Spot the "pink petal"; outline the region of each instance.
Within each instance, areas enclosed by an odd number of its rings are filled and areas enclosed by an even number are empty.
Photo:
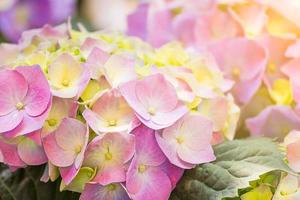
[[[64,118],[61,123],[60,125],[54,133],[57,144],[58,145],[63,149],[68,150],[75,150],[73,149],[79,146],[83,148],[85,143],[86,143],[88,133],[87,130],[87,126],[78,120],[71,118]],[[72,141],[70,141],[70,138],[72,138]]]
[[[172,185],[172,189],[175,189],[177,183],[181,178],[184,172],[184,169],[178,167],[172,164],[168,161],[166,161],[161,167],[161,168],[169,177]]]
[[[97,174],[93,180],[93,182],[99,183],[102,185],[107,185],[113,183],[124,182],[126,179],[125,167],[123,166],[107,166],[103,168],[100,173],[97,173]]]
[[[195,44],[195,29],[198,16],[193,13],[188,12],[184,12],[184,13],[178,15],[174,18],[173,23],[173,28],[177,38],[185,44],[189,46],[191,45],[191,46]]]
[[[250,80],[257,76],[262,70],[263,72],[266,62],[266,53],[265,49],[256,42],[255,41],[242,38],[235,39],[229,39],[212,44],[209,47],[210,52],[215,56],[217,62],[221,69],[225,74],[229,78],[233,78],[232,74],[232,70],[235,66],[240,69],[240,80]],[[232,55],[239,55],[237,60],[237,57]],[[220,49],[222,46],[222,50]]]
[[[93,105],[92,110],[86,109],[83,114],[89,125],[93,128],[96,133],[105,132],[120,132],[128,130],[134,117],[134,113],[125,100],[121,95],[117,89],[113,89],[103,93],[97,100]],[[111,127],[108,122],[112,120],[116,123]]]
[[[125,164],[133,157],[134,153],[134,145],[135,147],[134,135],[129,134],[125,133],[106,133],[105,135],[96,137],[88,146],[87,150],[85,154],[84,166],[88,166],[89,167],[98,169],[96,177],[93,181],[104,185],[115,182],[121,182],[125,181],[125,172],[126,168]],[[106,155],[108,151],[108,148],[111,155],[111,159],[106,159]]]
[[[189,114],[191,115],[187,115],[181,120],[185,121],[180,125],[182,126],[180,129],[186,140],[186,146],[194,150],[202,150],[208,148],[206,147],[211,145],[210,144],[212,137],[212,133],[213,129],[212,125],[212,121],[206,118],[196,114]]]
[[[177,148],[178,148],[175,140],[171,141],[168,141],[162,138],[162,137],[160,134],[156,133],[156,139],[161,149],[167,157],[170,162],[176,166],[177,166],[184,169],[190,169],[194,167],[195,165],[184,161],[178,156],[177,152]]]
[[[169,112],[173,110],[177,105],[178,104],[177,95],[174,87],[168,82],[166,80],[163,75],[159,74],[149,76],[138,82],[135,89],[136,94],[138,101],[142,103],[146,108],[146,109],[150,106],[154,108],[159,112]]]
[[[157,113],[156,115],[151,117],[151,120],[146,120],[140,116],[138,114],[137,116],[141,121],[144,124],[150,128],[157,130],[165,128],[172,125],[173,124],[185,114],[189,111],[188,110],[183,104],[179,104],[177,108],[170,112],[166,113],[160,112],[162,113]]]
[[[37,144],[32,140],[28,138],[24,138],[18,145],[18,153],[20,157],[26,164],[31,165],[40,165],[46,163],[48,160],[44,151],[43,147]]]
[[[244,103],[248,102],[255,93],[259,86],[262,80],[263,74],[266,64],[267,59],[267,55],[265,49],[255,41],[242,38],[238,38],[236,39],[229,39],[218,42],[213,44],[209,46],[209,51],[212,52],[216,59],[218,64],[221,68],[224,73],[226,78],[236,80],[236,85],[233,89],[237,98],[240,103]],[[238,70],[239,75],[236,78],[233,71]]]
[[[155,47],[159,47],[164,44],[172,40],[174,37],[172,34],[172,15],[171,11],[167,8],[161,8],[163,9],[158,9],[153,11],[149,17],[148,20],[148,41]]]
[[[122,184],[117,183],[112,185],[103,186],[99,184],[93,184],[87,183],[80,197],[80,200],[130,200],[130,199],[125,189]]]
[[[213,129],[211,121],[197,114],[189,114],[184,117],[180,120],[175,123],[174,125],[163,130],[162,137],[158,134],[155,135],[159,145],[169,159],[171,163],[172,163],[180,167],[184,167],[185,168],[190,167],[185,165],[185,163],[195,164],[199,164],[204,162],[208,162],[215,159],[210,143],[212,138],[212,133]],[[179,136],[182,140],[181,143],[177,141]]]
[[[172,187],[171,182],[168,176],[160,169],[156,167],[151,167],[147,168],[145,172],[141,173],[138,172],[138,166],[133,166],[133,164],[138,164],[133,162],[129,168],[127,175],[126,186],[128,192],[133,199],[138,200],[152,200],[154,199],[159,200],[163,200],[168,199],[172,190]]]
[[[0,116],[0,131],[1,133],[13,130],[14,129],[21,123],[25,112],[16,110],[6,115],[2,116]]]
[[[119,86],[119,89],[121,93],[126,100],[127,102],[135,111],[137,113],[141,116],[143,116],[143,119],[148,120],[150,119],[150,116],[144,106],[139,100],[136,95],[136,86],[138,82],[139,81],[130,81],[126,83]]]
[[[15,105],[23,100],[27,93],[28,87],[28,85],[24,76],[16,71],[10,70],[4,70],[0,72],[0,97],[1,95],[0,102],[0,116],[6,115],[13,111],[14,110],[16,110]]]
[[[89,126],[90,126],[92,130],[99,134],[99,123],[101,123],[101,120],[97,114],[91,110],[87,108],[83,111],[82,115],[87,122]]]
[[[75,178],[78,173],[80,169],[81,168],[76,168],[74,164],[68,167],[63,167],[59,168],[60,173],[64,183],[67,185],[71,183],[71,181]]]
[[[3,157],[3,162],[8,165],[18,167],[25,167],[26,165],[20,157],[18,153],[17,146],[16,144],[10,144],[0,140],[0,150]]]
[[[285,53],[285,56],[292,58],[299,58],[300,56],[300,42],[298,39],[296,42],[288,47]]]
[[[265,109],[258,115],[256,117],[250,118],[246,120],[246,125],[248,129],[249,129],[252,136],[262,136],[262,135],[274,138],[275,137],[279,138],[281,140],[283,139],[286,134],[287,134],[292,130],[299,130],[300,128],[300,118],[290,107],[280,106],[270,106]]]
[[[300,152],[299,150],[300,140],[298,140],[292,143],[287,145],[287,157],[288,163],[291,168],[297,172],[300,172]]]
[[[176,92],[173,86],[165,80],[165,78],[160,74],[156,74],[147,77],[142,80],[138,81],[132,81],[121,86],[120,91],[130,106],[134,109],[136,113],[138,118],[146,125],[151,128],[155,129],[159,129],[164,128],[172,124],[187,112],[187,108],[179,102],[178,103]],[[148,112],[149,109],[154,109],[155,114],[151,115]]]
[[[76,156],[75,152],[71,150],[65,150],[63,149],[58,145],[56,139],[55,134],[54,132],[50,134],[43,138],[43,144],[45,152],[49,160],[55,165],[59,167],[66,167],[70,166],[74,163]]]
[[[86,66],[90,69],[91,73],[91,78],[96,79],[96,80],[100,78],[100,76],[104,74],[103,69],[104,71],[103,67],[105,63],[108,59],[109,58],[109,54],[106,52],[96,47],[97,48],[93,48],[92,52],[90,54],[87,59]]]
[[[223,12],[218,9],[214,9],[214,12],[209,13],[208,15],[204,15],[199,18],[198,17],[197,23],[195,29],[195,33],[196,41],[197,45],[201,45],[216,41],[221,40],[228,38],[232,38],[241,35],[242,30],[241,29],[241,28],[235,20],[231,17],[229,13]]]
[[[128,29],[128,34],[134,36],[138,37],[144,40],[148,39],[147,38],[147,24],[148,26],[147,20],[149,8],[149,4],[145,3],[141,3],[137,8],[132,14],[128,15],[127,19]]]
[[[180,158],[186,162],[193,164],[198,164],[207,163],[212,161],[216,159],[214,152],[211,146],[209,145],[205,148],[202,147],[202,150],[198,150],[196,151],[185,146],[180,146],[177,151],[179,158]]]
[[[25,77],[28,84],[28,90],[25,100],[24,98],[25,109],[27,113],[31,116],[38,116],[45,112],[45,111],[48,107],[50,100],[51,96],[50,89],[48,82],[45,76],[39,66],[33,66],[29,67],[28,66],[24,67],[18,67],[15,69]]]
[[[100,49],[102,51],[110,53],[111,52],[114,50],[115,46],[106,42],[105,41],[90,37],[87,37],[84,41],[80,48],[84,53],[88,52],[92,52],[94,48],[95,49]]]
[[[35,117],[30,116],[24,113],[23,119],[21,123],[14,129],[4,133],[7,137],[13,137],[21,135],[24,135],[35,131],[41,129],[50,111],[52,102],[51,100],[48,105],[48,107],[46,111],[39,116]]]
[[[150,129],[145,126],[141,125],[133,131],[134,135],[135,135],[136,143],[135,147],[136,149],[136,156],[139,161],[139,162],[143,162],[143,164],[145,164],[153,166],[157,166],[161,164],[165,161],[166,158],[161,150],[158,145],[155,139],[155,135],[154,130]]]

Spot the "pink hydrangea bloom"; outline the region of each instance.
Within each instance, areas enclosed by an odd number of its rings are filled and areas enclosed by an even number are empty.
[[[16,167],[24,167],[27,165],[40,165],[46,163],[48,160],[45,153],[41,142],[40,133],[39,131],[35,131],[25,136],[20,136],[13,138],[4,138],[4,137],[0,139],[0,150],[2,157],[3,155],[3,160],[2,162],[8,165]]]
[[[76,116],[78,107],[77,103],[74,100],[70,99],[62,99],[57,97],[53,97],[51,109],[41,131],[41,137],[43,137],[52,132],[58,128],[62,120],[67,117],[71,117],[71,118]]]
[[[177,166],[181,168],[191,168],[195,166],[195,164],[199,164],[212,161],[215,159],[211,144],[210,144],[212,137],[213,127],[211,121],[199,115],[187,115],[178,121],[173,125],[169,127],[164,129],[161,134],[156,132],[156,138],[159,145],[162,150],[168,158],[170,162]]]
[[[105,63],[103,67],[104,69],[104,75],[106,79],[111,86],[111,87],[115,88],[124,83],[128,82],[128,81],[137,79],[138,77],[137,72],[136,74],[134,66],[135,64],[135,59],[125,55],[120,55],[116,54],[111,56],[110,57]]]
[[[262,81],[263,75],[265,69],[267,56],[265,49],[255,41],[242,38],[238,38],[232,39],[225,40],[212,44],[208,47],[210,51],[215,57],[217,62],[221,69],[224,73],[226,78],[233,79],[236,83],[232,90],[232,92],[236,100],[240,104],[244,104],[248,102],[253,96],[260,86]]]
[[[134,110],[137,116],[141,121],[143,123],[150,128],[155,129],[161,129],[167,127],[171,125],[180,118],[188,111],[186,107],[178,100],[176,92],[173,86],[160,74],[156,74],[147,77],[141,80],[137,80],[131,81],[120,86],[120,91],[128,103]]]
[[[135,200],[150,200],[154,199],[159,200],[163,200],[168,199],[169,196],[177,178],[180,177],[180,173],[176,172],[175,179],[169,170],[172,169],[165,166],[166,158],[162,151],[160,149],[155,139],[154,131],[142,125],[134,130],[134,132],[136,139],[135,151],[135,155],[131,163],[127,172],[126,183],[126,187],[131,198]]]
[[[290,107],[282,106],[270,106],[265,109],[258,115],[252,118],[248,118],[246,121],[246,125],[248,129],[249,129],[252,136],[262,136],[275,137],[281,139],[279,140],[283,140],[284,136],[290,132],[292,130],[300,130],[300,116],[295,113]]]
[[[6,135],[11,137],[13,136],[24,135],[37,130],[42,127],[51,107],[51,99],[52,99],[48,83],[41,69],[37,66],[33,66],[29,67],[18,67],[14,70],[9,70],[9,69],[0,71],[0,93],[1,97],[0,102],[0,131]]]
[[[103,68],[105,63],[108,59],[109,58],[109,54],[101,49],[96,47],[94,48],[93,48],[87,59],[87,61],[85,64],[85,66],[89,68],[91,73],[91,78],[96,79],[96,80],[101,77],[104,73],[104,68]]]
[[[61,123],[59,127],[53,132],[43,138],[43,145],[47,156],[51,163],[60,168],[60,172],[62,176],[63,180],[65,184],[69,184],[78,172],[82,164],[88,140],[89,135],[87,126],[81,122],[75,119],[69,118],[64,118]]]
[[[134,145],[135,141],[134,139],[134,135],[125,133],[109,133],[96,137],[88,146],[85,155],[83,166],[87,166],[92,168],[97,169],[97,173],[93,181],[101,184],[102,185],[106,185],[111,183],[122,182],[126,181],[126,165],[133,156],[134,152]]]
[[[85,67],[77,61],[69,54],[62,54],[50,65],[48,70],[49,80],[51,88],[52,95],[62,98],[78,98],[84,90],[90,79],[90,74],[89,69]]]
[[[83,113],[83,116],[86,120],[89,125],[96,133],[101,134],[99,133],[114,132],[129,131],[133,121],[134,113],[120,93],[117,89],[113,89],[103,93],[96,101],[93,105],[91,109],[87,108]]]

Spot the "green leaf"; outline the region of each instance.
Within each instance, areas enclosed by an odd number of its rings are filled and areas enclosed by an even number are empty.
[[[273,194],[269,186],[263,184],[258,187],[248,192],[241,196],[241,200],[271,200],[273,196]]]
[[[80,170],[72,182],[68,185],[67,185],[62,181],[61,180],[60,191],[69,190],[67,191],[72,191],[80,193],[83,191],[85,184],[93,179],[96,174],[97,171],[94,169],[88,167],[84,167],[80,169]]]
[[[256,139],[237,140],[225,142],[214,147],[216,158],[217,159],[213,162],[200,165],[193,169],[186,171],[183,177],[174,191],[172,197],[175,200],[196,200],[200,199],[211,200],[219,200],[225,198],[239,197],[238,190],[249,187],[249,182],[259,179],[261,175],[265,174],[272,171],[282,171],[295,174],[287,165],[284,161],[284,155],[279,149],[279,145],[270,139],[264,138],[254,138]]]

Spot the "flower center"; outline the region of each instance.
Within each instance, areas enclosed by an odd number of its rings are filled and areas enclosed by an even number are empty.
[[[183,136],[180,136],[176,137],[176,140],[178,144],[182,144],[184,141],[184,140]]]
[[[233,75],[235,79],[236,77],[236,79],[240,77],[240,69],[238,67],[234,67],[232,71],[232,75]]]
[[[141,163],[138,167],[138,172],[140,173],[144,173],[145,172],[147,168],[146,165],[142,164]]]
[[[108,121],[108,126],[116,126],[117,124],[117,120],[113,119],[109,120]]]
[[[80,146],[79,144],[77,147],[76,145],[75,152],[77,154],[79,154],[81,152],[82,148],[81,144]]]
[[[55,119],[51,119],[47,120],[48,125],[52,127],[56,125],[57,124],[57,120]]]
[[[109,191],[113,191],[116,190],[116,185],[114,184],[109,184],[107,187]]]
[[[109,152],[108,151],[105,155],[105,159],[108,160],[112,160],[112,156],[113,157],[111,153]]]
[[[70,82],[68,79],[64,79],[62,82],[62,84],[64,87],[68,87],[70,83]]]
[[[270,74],[272,74],[276,72],[276,65],[275,64],[271,62],[272,63],[268,63],[267,68],[267,72]]]
[[[16,110],[20,110],[24,109],[24,104],[20,102],[19,102],[14,106],[18,109]]]
[[[151,115],[155,115],[156,111],[154,107],[149,107],[148,109],[148,113]]]

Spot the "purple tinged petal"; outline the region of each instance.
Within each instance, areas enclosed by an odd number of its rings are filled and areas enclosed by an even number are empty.
[[[172,185],[172,189],[175,189],[177,183],[181,178],[184,172],[184,169],[178,167],[172,164],[167,160],[162,166],[161,164],[161,168],[169,177]]]
[[[103,186],[99,184],[95,184],[87,183],[80,197],[80,200],[126,200],[130,200],[130,199],[123,185],[119,183],[112,184],[105,186]]]
[[[70,184],[74,178],[75,178],[78,173],[80,169],[81,168],[76,168],[75,164],[72,165],[68,167],[63,167],[59,168],[60,173],[63,181],[66,185]]]
[[[25,112],[16,110],[6,115],[2,116],[0,116],[0,132],[4,133],[5,132],[15,129],[22,121],[24,114],[24,113]]]
[[[48,82],[45,76],[39,66],[29,66],[31,67],[25,66],[27,67],[18,67],[17,66],[16,71],[23,75],[25,77],[28,84],[28,91],[24,100],[25,108],[27,114],[31,116],[40,116],[48,108],[51,96],[50,89]]]
[[[0,97],[1,95],[0,104],[0,116],[6,115],[15,110],[16,110],[16,104],[22,101],[26,95],[28,89],[28,85],[24,76],[16,71],[12,70],[4,70],[0,72]]]
[[[12,130],[8,131],[4,133],[7,137],[15,137],[20,135],[24,135],[35,131],[41,129],[50,111],[52,102],[52,98],[51,98],[46,111],[39,116],[35,117],[32,117],[26,114],[25,113],[25,112],[22,113],[23,117],[23,119],[21,123],[15,128]]]
[[[148,25],[147,20],[148,22],[149,4],[147,3],[143,3],[138,6],[138,7],[135,11],[135,12],[129,15],[128,15],[127,19],[128,29],[128,34],[134,36],[138,37],[144,40],[148,39],[147,38],[147,33],[148,29],[147,28]]]
[[[265,109],[258,115],[252,118],[248,118],[246,121],[246,125],[249,130],[250,130],[250,134],[253,136],[261,136],[276,137],[280,139],[281,140],[292,130],[299,130],[300,128],[300,116],[296,114],[296,112],[289,107],[285,106],[270,106]]]
[[[162,74],[156,74],[147,77],[142,80],[131,81],[127,83],[120,86],[120,91],[128,103],[135,111],[137,116],[141,121],[143,123],[150,128],[158,130],[169,126],[174,123],[188,111],[186,107],[178,101],[175,89],[170,83],[166,81]]]
[[[155,131],[143,125],[142,125],[132,131],[134,133],[136,140],[136,146],[135,144],[136,152],[136,156],[139,162],[141,162],[146,165],[157,166],[161,165],[166,159],[165,155],[163,153],[159,147],[156,140],[155,139]]]
[[[127,172],[126,187],[131,197],[135,200],[153,200],[151,199],[163,200],[168,199],[172,190],[171,182],[168,176],[164,171],[157,167],[147,167],[143,173],[139,172],[139,165],[140,163],[135,160],[133,160]]]

